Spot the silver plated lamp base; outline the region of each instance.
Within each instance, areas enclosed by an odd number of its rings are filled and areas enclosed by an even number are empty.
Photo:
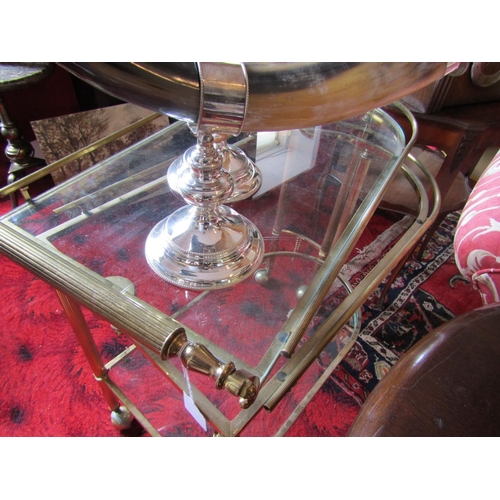
[[[221,205],[215,211],[216,217],[203,221],[197,208],[192,206],[182,207],[154,227],[146,241],[146,258],[153,271],[168,282],[181,287],[194,290],[210,290],[228,287],[239,283],[255,272],[262,260],[264,252],[263,239],[255,225],[247,219],[225,205]]]

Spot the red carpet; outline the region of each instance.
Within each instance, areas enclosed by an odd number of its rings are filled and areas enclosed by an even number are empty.
[[[137,424],[127,431],[120,432],[112,426],[104,400],[51,287],[1,256],[2,276],[0,287],[2,294],[0,333],[0,378],[2,385],[0,400],[0,436],[139,436],[145,434]],[[479,296],[470,285],[460,280],[454,281],[455,288],[450,288],[450,279],[458,273],[452,257],[451,244],[456,217],[452,215],[442,225],[422,263],[410,261],[404,272],[396,281],[389,295],[389,304],[381,311],[377,306],[377,292],[368,300],[363,310],[362,332],[353,349],[333,373],[289,431],[287,436],[345,436],[363,402],[381,377],[403,353],[431,329],[459,314],[480,306]],[[90,325],[106,360],[112,357],[121,346],[121,340],[116,336],[109,340],[109,325],[102,323],[89,314]],[[395,222],[396,218],[377,215],[376,220],[368,229],[363,241],[366,245]],[[204,435],[202,431],[186,412],[184,423],[168,431],[166,435]],[[373,259],[365,262],[360,251],[358,268],[353,265],[349,275],[353,283],[373,265]],[[3,214],[10,208],[8,199],[0,202],[0,209]],[[328,362],[328,351],[318,362]]]

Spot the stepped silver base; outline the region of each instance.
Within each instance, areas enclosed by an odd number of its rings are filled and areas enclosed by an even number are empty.
[[[155,273],[168,282],[181,287],[194,290],[218,289],[235,285],[250,276],[261,263],[264,253],[264,245],[262,236],[254,224],[227,206],[221,205],[215,211],[210,220],[204,220],[202,214],[198,208],[191,206],[182,207],[155,226],[147,238],[145,250],[148,263]]]
[[[234,186],[232,193],[225,202],[230,203],[244,200],[254,195],[260,188],[262,184],[262,176],[261,172],[254,162],[238,147],[225,145],[218,148],[223,155],[223,167],[231,176],[233,180]],[[190,168],[188,162],[182,157],[172,163],[167,172],[167,181],[171,190],[180,195],[179,180],[185,169]]]
[[[234,146],[228,146],[222,149],[224,156],[224,162],[223,167],[232,177],[234,184],[233,192],[226,202],[237,202],[249,198],[258,191],[262,184],[262,174],[254,162],[250,160],[246,154],[240,149]]]

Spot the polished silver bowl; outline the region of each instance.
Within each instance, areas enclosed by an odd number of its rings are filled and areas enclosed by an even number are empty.
[[[312,62],[300,63],[252,62],[243,64],[248,80],[248,101],[242,131],[284,130],[309,127],[346,119],[395,101],[429,84],[455,69],[455,63],[433,63],[412,62],[378,63]],[[132,62],[100,63],[60,63],[69,71],[88,83],[116,97],[188,122],[197,123],[202,99],[199,64],[192,62],[176,62],[138,63]],[[218,63],[224,72],[224,63]]]

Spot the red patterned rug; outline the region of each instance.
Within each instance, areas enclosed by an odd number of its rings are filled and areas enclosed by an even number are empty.
[[[103,398],[51,287],[1,256],[2,272],[0,287],[2,294],[0,329],[0,378],[2,385],[0,396],[0,436],[141,436],[147,434],[137,425],[121,433],[113,427]],[[361,333],[355,345],[318,392],[286,435],[291,436],[345,436],[365,399],[382,377],[406,350],[432,329],[457,315],[480,306],[479,296],[468,283],[454,277],[459,274],[453,260],[452,241],[457,215],[452,213],[443,223],[431,242],[421,263],[411,259],[393,285],[384,308],[378,307],[379,288],[363,307]],[[346,267],[344,273],[353,284],[366,275],[398,235],[406,220],[378,213],[363,238],[364,245]],[[186,412],[184,424],[169,430],[168,435],[200,435],[200,428]],[[99,344],[104,358],[109,360],[122,346],[116,336],[112,341],[104,340]],[[96,337],[109,338],[109,326],[88,315],[91,329]],[[0,214],[10,209],[8,201],[1,201]],[[328,363],[328,351],[317,362]]]

